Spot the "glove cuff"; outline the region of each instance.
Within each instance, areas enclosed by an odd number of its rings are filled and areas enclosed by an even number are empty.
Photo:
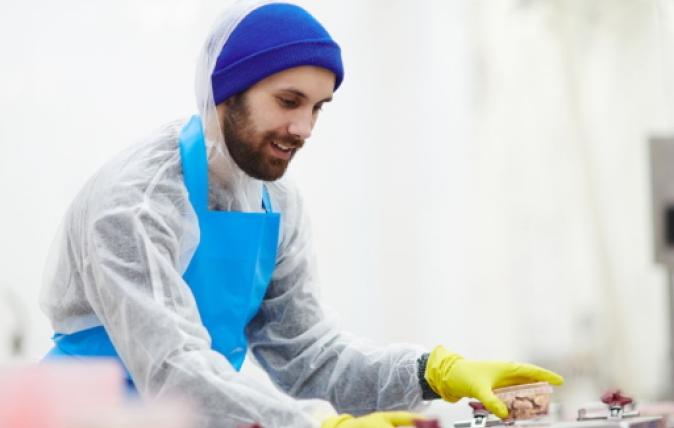
[[[425,377],[426,368],[429,356],[429,353],[423,353],[417,360],[417,372],[419,385],[422,393],[422,399],[427,401],[441,398],[430,386],[427,381]]]
[[[435,391],[442,398],[450,402],[456,402],[465,395],[453,391],[451,375],[450,373],[455,364],[464,358],[461,355],[450,352],[442,346],[437,346],[430,354],[427,363],[427,368],[423,376],[433,391]]]

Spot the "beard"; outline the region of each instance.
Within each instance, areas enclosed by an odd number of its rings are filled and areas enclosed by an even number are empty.
[[[253,178],[265,181],[273,181],[282,177],[287,169],[289,163],[297,151],[303,144],[303,140],[289,135],[282,135],[275,131],[259,132],[255,129],[244,93],[234,96],[226,101],[227,105],[223,122],[223,131],[225,143],[232,158],[239,168],[249,176]],[[290,158],[286,160],[272,155],[269,147],[273,141],[293,148]]]

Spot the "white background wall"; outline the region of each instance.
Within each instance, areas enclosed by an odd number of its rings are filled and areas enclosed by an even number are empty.
[[[568,377],[559,397],[568,402],[592,399],[606,386],[620,386],[645,400],[661,397],[666,388],[667,321],[664,272],[652,263],[647,136],[674,132],[673,82],[674,6],[670,0],[368,0],[302,0],[342,45],[347,76],[333,103],[326,107],[310,142],[291,168],[303,191],[312,216],[325,299],[341,318],[345,328],[379,342],[408,341],[430,346],[441,343],[469,357],[531,360],[555,369]],[[59,219],[82,184],[106,159],[166,121],[194,113],[193,70],[198,51],[212,21],[226,2],[181,0],[24,2],[2,0],[0,27],[0,191],[3,198],[0,220],[0,286],[7,290],[0,302],[19,311],[27,337],[24,359],[38,359],[49,347],[50,326],[37,307],[42,267]],[[0,312],[0,354],[9,359],[6,343],[15,318],[3,308]]]

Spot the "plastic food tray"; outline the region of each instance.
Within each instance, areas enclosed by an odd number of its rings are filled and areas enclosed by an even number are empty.
[[[495,389],[494,392],[497,397],[505,403],[508,408],[509,414],[509,418],[519,420],[536,418],[548,415],[550,399],[553,389],[547,382],[535,383]]]

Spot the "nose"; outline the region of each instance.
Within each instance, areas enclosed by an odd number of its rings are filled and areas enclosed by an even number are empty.
[[[312,130],[314,125],[314,117],[312,113],[308,114],[301,112],[296,115],[292,120],[288,126],[288,133],[302,140],[307,140],[311,135]]]

